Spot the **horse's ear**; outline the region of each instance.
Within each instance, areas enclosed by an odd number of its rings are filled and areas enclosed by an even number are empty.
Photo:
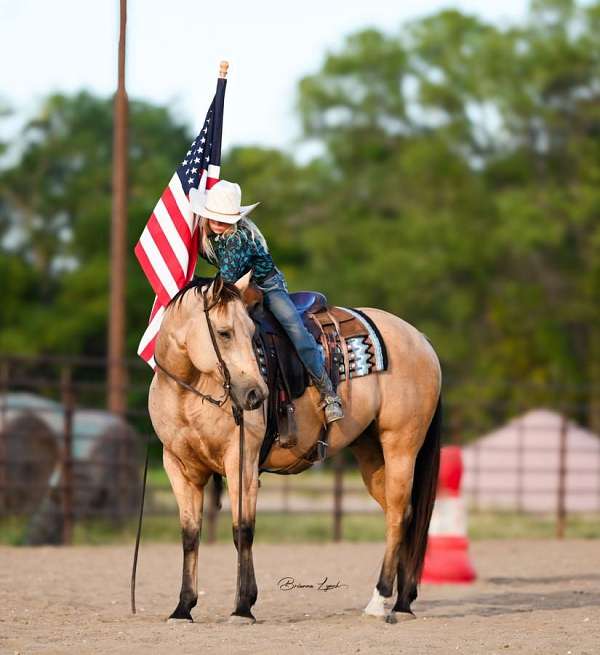
[[[239,290],[242,296],[249,285],[251,274],[252,276],[252,268],[247,273],[236,281],[235,285]]]
[[[224,282],[218,271],[214,278],[210,279],[207,287],[207,300],[211,303],[220,296],[224,286]]]
[[[252,269],[236,281],[235,284],[239,291],[243,302],[249,314],[251,314],[256,307],[262,302],[262,293],[258,287],[254,284],[250,283],[250,278],[252,273]]]

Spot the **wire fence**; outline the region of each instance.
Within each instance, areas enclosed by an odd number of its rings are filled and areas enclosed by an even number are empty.
[[[151,372],[144,363],[128,362],[127,398],[129,410],[120,417],[103,409],[107,395],[105,358],[59,357],[5,357],[0,357],[0,519],[19,518],[23,523],[23,543],[71,543],[77,523],[97,519],[116,529],[134,520],[140,502],[142,462],[147,438],[153,445],[155,466],[151,470],[145,512],[147,516],[177,516],[177,507],[167,479],[159,464],[160,444],[154,434],[145,408]],[[564,536],[567,516],[579,512],[600,513],[600,438],[569,420],[565,413],[542,410],[530,412],[463,448],[464,468],[463,492],[472,509],[543,513],[555,516],[557,537]],[[381,509],[367,492],[351,459],[342,454],[318,469],[318,475],[262,477],[258,503],[258,514],[329,516],[331,539],[342,539],[344,516],[381,514]],[[208,541],[216,540],[218,516],[213,488],[206,494],[204,520]],[[223,511],[229,509],[228,498],[224,496]]]

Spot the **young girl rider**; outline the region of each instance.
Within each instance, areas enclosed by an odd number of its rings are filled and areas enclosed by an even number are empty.
[[[316,340],[303,324],[301,317],[289,295],[287,285],[283,273],[275,266],[264,237],[257,226],[247,216],[259,203],[241,207],[241,189],[237,183],[221,180],[205,193],[192,189],[190,199],[193,211],[200,216],[200,256],[210,263],[217,266],[223,280],[234,283],[252,268],[251,280],[263,291],[263,304],[273,313],[287,333],[303,363],[321,394],[321,404],[324,408],[327,424],[336,421],[344,417],[341,400],[333,390],[331,381],[324,366]]]

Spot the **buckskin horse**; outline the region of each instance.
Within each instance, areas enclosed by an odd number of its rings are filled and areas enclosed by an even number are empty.
[[[231,504],[234,544],[238,552],[238,591],[230,622],[255,622],[251,611],[258,594],[253,565],[252,549],[260,471],[296,473],[312,465],[307,455],[321,434],[323,419],[318,390],[309,384],[295,402],[297,443],[293,449],[274,442],[259,467],[267,420],[261,406],[270,394],[256,353],[254,311],[262,305],[262,292],[249,282],[249,272],[233,285],[219,278],[196,278],[179,292],[166,309],[155,346],[156,371],[149,390],[149,411],[153,426],[163,445],[163,463],[177,501],[182,531],[183,571],[179,602],[169,619],[192,621],[191,610],[197,603],[197,563],[205,487],[212,476],[226,476]],[[439,468],[441,409],[441,368],[435,352],[425,335],[399,317],[378,308],[357,308],[378,330],[386,345],[387,369],[372,375],[348,376],[339,383],[338,391],[345,405],[345,417],[329,426],[328,447],[332,456],[348,446],[354,455],[368,491],[384,510],[386,526],[385,550],[378,581],[364,613],[392,623],[415,616],[411,610],[422,570]],[[242,454],[233,404],[243,415],[244,434]],[[385,607],[397,580],[397,597],[391,609]]]

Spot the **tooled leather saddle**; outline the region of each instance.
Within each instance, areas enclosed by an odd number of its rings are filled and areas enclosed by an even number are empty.
[[[289,293],[306,327],[314,337],[322,352],[325,366],[335,391],[341,380],[387,369],[387,355],[381,335],[372,321],[361,310],[328,305],[326,297],[322,293],[314,291],[301,291]],[[258,303],[250,313],[257,327],[254,342],[255,352],[260,369],[269,389],[266,429],[259,460],[259,468],[266,459],[270,450],[276,442],[284,448],[296,443],[296,430],[294,400],[300,397],[313,382],[287,334],[275,317],[262,303]],[[327,442],[327,426],[325,422],[317,441],[303,457],[306,462],[314,462],[324,458]]]

